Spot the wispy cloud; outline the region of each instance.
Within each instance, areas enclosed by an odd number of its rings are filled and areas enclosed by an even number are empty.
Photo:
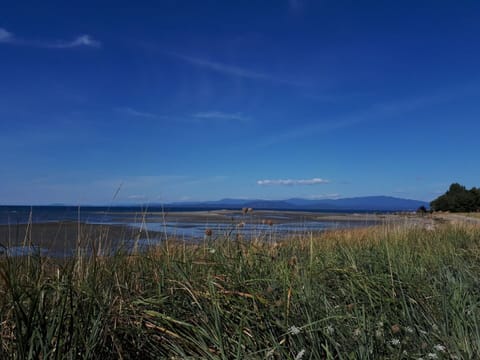
[[[71,41],[64,41],[48,42],[44,43],[45,48],[46,47],[64,49],[68,48],[81,47],[83,46],[88,47],[93,47],[97,48],[101,47],[101,43],[93,38],[89,35],[84,34],[77,37]]]
[[[126,115],[132,116],[135,117],[148,118],[150,119],[159,118],[161,117],[157,115],[152,113],[141,111],[139,111],[130,107],[122,107],[120,108],[116,108],[115,110]]]
[[[195,57],[180,54],[173,52],[165,52],[167,54],[190,64],[212,71],[231,76],[257,80],[264,80],[278,83],[282,83],[292,85],[301,85],[300,83],[279,78],[267,73],[254,71],[252,70],[237,66]]]
[[[303,95],[304,97],[315,100],[316,102],[325,103],[336,104],[348,102],[353,101],[360,101],[364,102],[370,98],[375,98],[375,93],[371,92],[362,92],[358,92],[336,93],[319,92],[321,93],[308,93]]]
[[[7,43],[12,42],[14,38],[13,35],[13,34],[2,28],[0,28],[0,43]]]
[[[280,143],[284,143],[293,140],[321,133],[327,133],[336,130],[349,127],[363,122],[364,120],[362,115],[347,117],[335,121],[313,122],[308,124],[290,129],[283,132],[279,132],[263,137],[260,143],[256,144],[258,148],[263,148]]]
[[[313,185],[324,184],[329,183],[329,180],[324,179],[320,178],[314,178],[310,179],[272,179],[258,180],[257,183],[259,185],[284,185],[288,186],[305,185]]]
[[[102,44],[97,40],[96,40],[89,35],[85,34],[78,36],[71,41],[61,40],[35,40],[19,38],[12,33],[3,28],[0,28],[0,44],[9,44],[13,45],[22,46],[44,48],[49,48],[64,49],[80,47],[90,47],[99,48]]]
[[[334,199],[338,199],[341,198],[341,194],[337,193],[327,193],[329,194],[324,194],[312,195],[306,196],[307,199],[314,200]]]
[[[268,74],[252,71],[248,69],[212,61],[194,57],[182,55],[177,53],[173,53],[169,52],[169,54],[179,59],[194,65],[206,68],[213,71],[219,72],[230,75],[248,78],[257,79],[271,79],[272,77]]]
[[[144,200],[148,198],[144,195],[130,195],[126,197],[130,200]]]
[[[192,115],[193,117],[198,119],[213,120],[238,121],[247,121],[251,119],[241,113],[228,113],[217,111],[210,111],[208,112],[202,112],[196,113]]]
[[[365,110],[353,114],[349,114],[329,119],[319,119],[298,127],[291,128],[285,131],[272,134],[264,137],[257,147],[262,148],[267,147],[272,145],[322,133],[328,133],[334,131],[359,125],[359,124],[370,123],[381,120],[385,121],[392,117],[400,114],[404,114],[422,107],[432,105],[449,99],[452,95],[440,94],[427,96],[387,103],[374,104]]]

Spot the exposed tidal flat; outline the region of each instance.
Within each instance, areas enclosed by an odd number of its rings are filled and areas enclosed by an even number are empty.
[[[405,214],[337,213],[304,212],[304,211],[249,210],[167,211],[128,211],[87,209],[82,211],[74,208],[61,211],[48,209],[33,212],[27,208],[20,215],[16,212],[5,213],[0,218],[0,252],[8,252],[12,255],[23,255],[36,252],[45,255],[60,257],[73,255],[79,247],[88,252],[114,250],[122,248],[128,251],[135,247],[143,248],[156,245],[165,240],[176,241],[196,242],[204,240],[207,228],[211,238],[262,240],[301,237],[308,233],[316,234],[326,230],[363,227],[384,224],[398,224],[411,226],[420,224],[435,223],[433,219]]]
[[[355,215],[311,214],[312,217],[348,222],[359,217],[358,227],[331,228],[327,231],[299,231],[280,236],[280,231],[265,237],[248,236],[229,238],[214,230],[200,241],[184,242],[169,236],[139,252],[118,251],[105,256],[75,252],[68,258],[55,258],[32,253],[25,256],[4,256],[0,258],[0,358],[30,359],[140,359],[449,359],[480,359],[480,229],[476,223],[437,221],[427,216],[383,214],[379,215],[359,214]],[[297,224],[304,214],[248,213],[234,212],[234,223],[230,222],[231,213],[222,212],[178,216],[194,221],[236,226],[243,221],[273,228],[287,217],[290,223]],[[103,235],[112,225],[69,222],[74,240],[78,238],[75,229],[91,240]],[[277,219],[277,223],[262,222]]]

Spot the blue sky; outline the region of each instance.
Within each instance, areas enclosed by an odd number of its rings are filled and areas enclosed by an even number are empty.
[[[386,195],[431,201],[456,181],[468,186],[480,186],[479,146],[480,116],[480,2],[476,1],[225,1],[170,1],[109,2],[12,2],[3,5],[0,14],[0,153],[3,159],[0,180],[0,204],[109,204],[115,196],[114,203],[135,203],[246,198],[283,199],[292,197],[321,198]]]

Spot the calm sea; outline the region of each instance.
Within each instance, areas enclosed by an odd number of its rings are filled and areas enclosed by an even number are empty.
[[[30,222],[35,223],[66,221],[76,221],[92,223],[124,223],[126,218],[134,216],[134,214],[141,214],[158,213],[163,211],[170,212],[200,211],[217,210],[220,208],[202,208],[180,207],[151,207],[145,208],[137,206],[116,206],[112,207],[92,206],[77,207],[75,206],[0,206],[0,225],[13,224],[26,224]],[[311,212],[327,213],[332,211],[319,211],[305,210]],[[344,213],[353,213],[353,211],[336,211]],[[354,211],[357,213],[363,211]]]
[[[103,223],[107,224],[121,222],[126,218],[133,214],[154,213],[165,211],[173,212],[192,211],[192,208],[168,208],[154,207],[144,208],[137,206],[133,207],[123,206],[119,207],[87,206],[80,207],[72,206],[0,206],[0,225],[11,224],[26,224],[30,222],[35,223],[66,221],[76,221],[94,223]],[[194,210],[213,210],[211,209],[195,208]]]

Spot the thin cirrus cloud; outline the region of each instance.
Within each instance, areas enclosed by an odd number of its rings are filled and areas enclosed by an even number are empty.
[[[362,111],[322,121],[314,121],[298,127],[291,128],[286,131],[272,134],[263,138],[261,142],[257,144],[257,148],[263,148],[276,144],[299,139],[321,133],[326,133],[367,123],[377,122],[381,120],[386,121],[395,115],[404,114],[422,107],[434,105],[450,99],[457,95],[448,94],[445,92],[426,96],[422,96],[415,98],[410,98],[388,103],[377,103]]]
[[[235,121],[247,121],[251,119],[241,113],[228,113],[217,111],[210,111],[208,112],[199,112],[192,115],[193,117],[197,119],[212,120]]]
[[[164,52],[173,57],[195,66],[219,73],[226,75],[243,78],[257,80],[263,80],[272,82],[298,86],[303,84],[294,81],[278,78],[266,73],[255,71],[237,66],[226,64],[219,62],[180,54],[173,52]]]
[[[52,43],[45,43],[45,47],[58,48],[71,48],[84,46],[87,47],[97,47],[95,48],[101,47],[101,43],[98,41],[92,38],[91,36],[85,34],[77,37],[73,40],[68,42],[62,41],[60,41]]]
[[[286,186],[307,185],[313,185],[324,184],[329,183],[329,180],[324,179],[320,178],[314,178],[310,179],[270,179],[258,180],[257,183],[259,185],[282,185]]]
[[[148,198],[144,195],[138,195],[134,194],[136,195],[130,195],[126,197],[130,200],[144,200]]]
[[[155,114],[147,112],[137,110],[130,107],[123,107],[121,108],[116,108],[115,110],[125,115],[142,118],[149,119],[154,119],[159,118],[159,116]]]
[[[337,193],[331,193],[327,194],[323,194],[315,196],[312,197],[312,200],[332,199],[337,199],[341,198],[341,194]]]
[[[3,28],[0,28],[0,44],[7,44],[21,46],[36,47],[41,48],[64,49],[82,47],[88,47],[99,48],[102,44],[97,40],[96,40],[89,35],[85,34],[78,36],[71,41],[59,40],[50,40],[44,41],[30,40],[16,37],[12,32],[10,32]]]
[[[12,41],[13,39],[13,34],[2,28],[0,28],[0,43],[7,43]]]

